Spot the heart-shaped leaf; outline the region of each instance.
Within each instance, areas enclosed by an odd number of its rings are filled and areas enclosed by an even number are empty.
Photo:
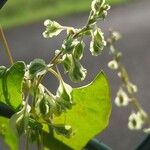
[[[72,107],[73,108],[59,117],[56,118],[54,122],[57,123],[65,123],[71,125],[73,130],[75,132],[73,137],[69,138],[69,139],[59,135],[55,134],[56,139],[60,140],[71,148],[75,150],[80,150],[86,145],[88,141],[94,137],[96,135],[101,132],[107,127],[109,120],[111,110],[110,95],[110,91],[109,84],[105,75],[101,72],[91,83],[86,86],[78,88],[73,89],[72,94],[75,105]],[[62,149],[56,149],[59,150],[64,150]]]

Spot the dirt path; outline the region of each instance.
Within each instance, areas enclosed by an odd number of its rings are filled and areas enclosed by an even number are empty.
[[[100,24],[103,30],[108,34],[108,28],[110,27],[121,32],[123,35],[123,39],[118,43],[118,47],[123,51],[124,57],[123,61],[128,69],[129,72],[134,83],[136,83],[139,88],[139,92],[137,96],[144,107],[150,114],[150,101],[149,103],[150,95],[150,82],[149,78],[150,70],[150,8],[150,0],[138,0],[137,3],[133,2],[129,4],[122,6],[117,6],[112,8],[107,18],[104,22]],[[51,40],[46,40],[42,38],[41,34],[44,29],[43,26],[43,22],[39,23],[7,30],[6,33],[10,46],[13,51],[13,55],[16,60],[24,60],[27,62],[31,61],[34,58],[39,57],[44,59],[48,61],[53,54],[55,49],[58,49],[61,45],[64,34],[61,34],[59,41],[55,38]],[[134,150],[135,146],[140,142],[145,135],[141,133],[134,132],[130,132],[127,128],[127,122],[130,111],[129,109],[121,109],[114,106],[112,112],[111,121],[109,126],[106,131],[99,136],[99,138],[109,145],[115,150]],[[83,59],[83,63],[85,67],[89,69],[89,73],[87,79],[83,84],[89,82],[100,69],[103,69],[109,77],[112,87],[112,94],[114,99],[115,92],[118,88],[119,83],[114,72],[108,71],[106,61],[110,60],[107,49],[101,56],[97,57],[91,57],[87,47],[86,57],[89,57]],[[83,14],[84,15],[76,15],[58,19],[56,20],[65,25],[74,25],[79,28],[86,21],[87,15]],[[4,52],[0,51],[0,64],[7,65],[7,63]],[[44,83],[49,87],[54,90],[57,86],[53,79]],[[0,50],[2,49],[0,45]],[[89,42],[89,39],[86,40]]]

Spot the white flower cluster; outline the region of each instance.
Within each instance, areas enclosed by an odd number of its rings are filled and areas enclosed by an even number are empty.
[[[127,106],[130,100],[130,99],[126,93],[121,87],[117,93],[117,95],[115,99],[115,104],[119,107],[123,106]]]
[[[143,125],[145,122],[145,118],[147,118],[147,114],[142,110],[140,111],[136,112],[138,113],[133,112],[129,117],[128,128],[131,130],[141,130],[143,126]],[[146,129],[145,130],[146,132]]]

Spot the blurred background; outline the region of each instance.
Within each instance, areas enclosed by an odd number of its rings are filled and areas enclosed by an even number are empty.
[[[90,8],[90,4],[92,0],[40,0],[8,0],[5,6],[0,11],[0,22],[5,30],[5,34],[12,52],[13,57],[15,61],[24,60],[27,64],[35,58],[40,58],[48,62],[54,54],[54,51],[61,46],[65,33],[61,33],[60,36],[49,39],[45,39],[41,36],[44,29],[43,23],[45,19],[54,19],[62,25],[73,26],[77,28],[83,26],[87,19]],[[126,66],[133,83],[137,84],[139,90],[137,97],[144,108],[150,115],[150,91],[149,93],[150,85],[149,76],[150,72],[150,18],[149,20],[150,12],[150,0],[108,0],[112,7],[108,14],[107,18],[98,24],[104,32],[106,37],[108,36],[108,29],[111,28],[120,32],[124,37],[117,44],[118,49],[122,50],[123,56],[123,62]],[[114,98],[119,88],[120,82],[117,77],[116,73],[107,68],[107,62],[111,60],[111,56],[108,55],[108,50],[106,47],[101,56],[96,57],[92,57],[89,51],[89,45],[90,39],[86,38],[85,40],[87,44],[85,55],[82,61],[83,66],[88,69],[88,72],[86,80],[79,84],[73,84],[64,74],[65,81],[72,85],[74,87],[80,86],[90,82],[101,69],[104,70],[107,75],[111,85],[112,101],[113,107],[109,126],[104,132],[97,136],[97,138],[107,144],[114,150],[134,150],[146,135],[142,131],[138,132],[129,131],[127,125],[129,116],[133,108],[119,108],[114,105]],[[53,76],[48,75],[43,83],[54,92],[57,88],[57,82]],[[10,66],[1,42],[0,45],[0,65]],[[0,146],[2,150],[8,150],[1,139]]]

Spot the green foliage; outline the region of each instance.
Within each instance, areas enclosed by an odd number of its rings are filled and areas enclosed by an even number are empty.
[[[29,73],[31,77],[31,78],[37,76],[42,72],[45,72],[46,70],[46,65],[44,60],[40,59],[36,59],[32,61],[29,66]]]
[[[58,36],[59,32],[65,31],[67,35],[64,39],[64,41],[59,50],[55,50],[55,55],[48,65],[43,59],[36,59],[31,61],[29,65],[22,62],[17,62],[7,69],[3,66],[0,67],[0,101],[4,103],[16,112],[4,123],[7,129],[0,129],[11,150],[17,149],[17,139],[24,135],[27,141],[26,145],[26,149],[28,149],[30,143],[37,142],[38,149],[42,149],[42,145],[47,149],[56,150],[54,149],[61,150],[73,149],[78,150],[83,148],[88,141],[103,130],[108,124],[111,109],[109,85],[106,76],[102,72],[89,84],[83,87],[73,88],[64,81],[59,70],[59,65],[63,65],[64,70],[73,82],[80,82],[84,80],[88,71],[83,67],[80,61],[82,60],[85,45],[84,42],[84,36],[89,36],[91,39],[91,53],[96,56],[101,53],[105,45],[103,33],[98,26],[95,31],[95,27],[97,24],[97,20],[101,20],[105,18],[107,14],[107,10],[111,7],[105,3],[105,0],[94,0],[91,7],[91,11],[86,25],[78,29],[71,27],[63,26],[54,21],[48,20],[44,21],[45,30],[43,33],[43,37],[50,38],[54,36]],[[59,85],[56,94],[52,94],[42,83],[42,80],[48,72],[53,74],[59,82]],[[14,138],[16,144],[13,148],[11,136],[7,136],[11,133]],[[31,101],[29,104],[29,97]]]
[[[88,71],[84,68],[83,67],[80,63],[79,61],[74,58],[73,60],[72,58],[72,65],[71,69],[70,69],[68,74],[69,74],[70,79],[74,82],[80,82],[84,80],[86,76],[87,72]]]
[[[103,34],[101,30],[100,29],[96,29],[96,31],[94,31],[92,38],[92,40],[90,44],[90,50],[92,54],[93,55],[97,56],[98,55],[101,53],[104,47],[105,45],[106,47],[106,42],[105,42]]]
[[[2,117],[0,117],[0,134],[4,139],[5,143],[9,146],[10,150],[18,150],[18,138],[14,133],[14,132],[11,127],[10,124],[9,119]]]
[[[74,54],[74,57],[76,60],[80,60],[83,56],[84,49],[85,45],[83,42],[84,41],[82,41],[78,43],[74,49],[73,56]]]
[[[0,96],[0,101],[10,106],[14,109],[16,109],[21,105],[22,101],[22,84],[24,76],[25,70],[25,64],[22,62],[18,62],[13,65],[13,66],[8,69],[6,69],[3,67],[1,67],[0,76],[0,92],[1,98]]]
[[[73,149],[76,150],[82,149],[86,144],[89,140],[97,134],[103,131],[106,126],[108,125],[111,108],[110,99],[110,93],[109,84],[104,73],[101,73],[97,75],[97,76],[91,83],[83,87],[73,89],[72,94],[73,99],[75,104],[71,110],[64,114],[59,117],[56,117],[54,122],[57,123],[65,122],[71,125],[74,130],[74,134],[71,139],[63,138],[63,137],[56,134],[55,135],[57,139],[58,139]],[[62,149],[57,149],[60,150],[64,150]]]

